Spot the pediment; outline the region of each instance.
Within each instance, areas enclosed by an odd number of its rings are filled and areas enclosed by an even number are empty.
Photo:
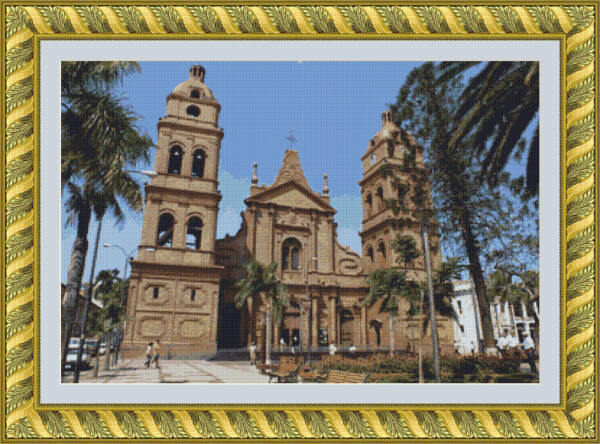
[[[263,203],[267,203],[282,206],[292,207],[300,209],[311,209],[330,212],[335,210],[318,196],[309,190],[307,190],[302,186],[292,181],[267,189],[252,197],[251,199]]]

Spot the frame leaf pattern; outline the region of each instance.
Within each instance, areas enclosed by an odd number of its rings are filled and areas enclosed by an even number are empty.
[[[2,281],[5,289],[4,338],[4,367],[6,386],[2,396],[6,419],[3,434],[5,441],[39,438],[67,441],[78,438],[104,440],[108,438],[167,439],[279,438],[324,440],[357,438],[364,442],[381,438],[396,439],[429,438],[439,440],[460,439],[596,439],[595,328],[595,153],[594,148],[596,96],[594,71],[596,6],[572,4],[556,6],[512,3],[450,5],[435,3],[415,6],[292,4],[259,7],[251,4],[197,5],[94,5],[8,4],[3,2],[5,92],[4,96],[5,123],[4,140],[5,191],[3,208],[6,236],[3,243],[6,272]],[[34,402],[34,307],[37,290],[34,286],[34,241],[37,220],[34,205],[36,143],[33,114],[36,106],[34,83],[36,72],[33,56],[34,35],[91,33],[139,36],[167,33],[181,35],[226,34],[239,39],[239,34],[330,35],[375,34],[384,39],[388,34],[423,35],[428,34],[451,35],[468,33],[494,35],[563,34],[566,38],[566,117],[564,121],[566,177],[561,197],[566,207],[564,276],[566,295],[563,315],[567,322],[564,345],[567,373],[565,383],[566,403],[564,408],[519,410],[428,410],[387,407],[353,410],[330,407],[273,411],[252,407],[224,410],[172,410],[160,407],[135,410],[102,407],[95,411],[68,407],[64,410],[36,410]]]

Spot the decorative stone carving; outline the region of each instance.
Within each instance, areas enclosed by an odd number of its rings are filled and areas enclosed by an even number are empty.
[[[140,330],[142,336],[149,337],[160,337],[164,335],[165,327],[165,322],[163,318],[153,317],[155,318],[146,318],[141,321]]]
[[[309,187],[301,167],[297,151],[291,149],[286,151],[284,156],[283,165],[273,185],[281,184],[292,180],[303,185],[307,188]]]
[[[186,320],[181,323],[180,328],[180,336],[187,338],[197,338],[202,336],[207,332],[207,327],[202,321],[198,320]]]

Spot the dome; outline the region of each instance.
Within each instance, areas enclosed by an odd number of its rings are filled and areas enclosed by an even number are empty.
[[[214,100],[214,96],[211,90],[204,84],[205,70],[201,65],[193,65],[190,69],[190,75],[189,79],[181,83],[174,88],[173,93],[195,98],[203,98],[211,100]]]

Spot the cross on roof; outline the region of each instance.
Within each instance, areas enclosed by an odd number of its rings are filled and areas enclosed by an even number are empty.
[[[293,143],[296,142],[296,138],[293,136],[293,132],[294,131],[290,130],[290,134],[285,139],[289,141],[290,143],[290,149],[294,148],[293,147]]]

